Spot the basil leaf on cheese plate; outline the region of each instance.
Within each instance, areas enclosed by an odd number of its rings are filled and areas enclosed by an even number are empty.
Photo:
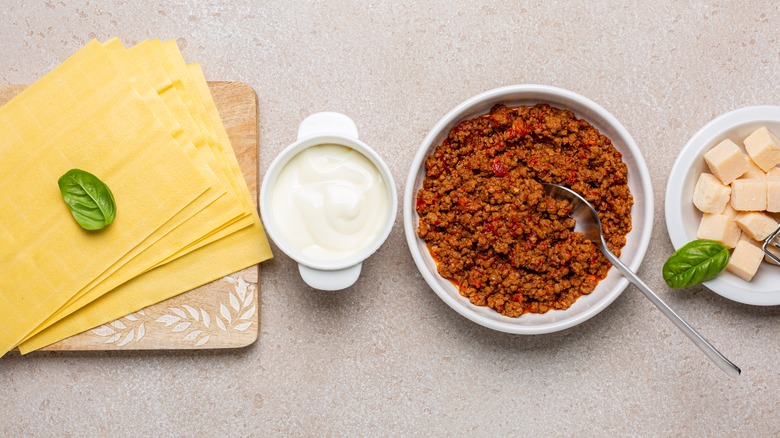
[[[99,230],[110,224],[115,219],[116,207],[113,194],[108,186],[93,174],[79,169],[71,169],[58,179],[58,183],[63,199],[69,208],[76,222],[83,228],[87,230]]]
[[[663,266],[663,276],[667,284],[673,288],[682,288],[695,285],[711,279],[718,275],[727,265],[729,258],[729,249],[716,241],[699,239],[688,243],[673,253]]]

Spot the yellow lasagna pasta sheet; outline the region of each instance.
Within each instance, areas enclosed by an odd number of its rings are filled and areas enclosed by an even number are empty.
[[[236,195],[226,189],[224,181],[217,178],[216,172],[222,173],[217,158],[207,143],[206,136],[200,133],[204,130],[197,126],[180,97],[175,93],[168,93],[164,96],[150,85],[155,82],[162,89],[172,89],[170,81],[162,68],[154,65],[154,54],[142,50],[133,52],[125,49],[116,38],[103,45],[106,58],[125,74],[156,115],[167,122],[173,134],[188,152],[191,159],[199,164],[210,177],[210,188],[194,202],[181,211],[134,250],[123,257],[115,266],[74,296],[60,309],[26,336],[26,340],[114,288],[167,260],[174,258],[181,248],[234,220],[248,215]],[[143,42],[139,47],[151,47]]]
[[[196,65],[186,65],[174,42],[147,41],[127,50],[115,39],[102,44],[93,41],[0,110],[0,129],[12,133],[0,141],[1,167],[9,166],[10,174],[21,178],[0,177],[5,204],[15,207],[0,213],[0,238],[9,251],[0,258],[0,355],[23,340],[19,347],[24,354],[158,302],[269,258],[271,254],[257,213],[202,73]],[[71,167],[80,167],[98,175],[114,190],[118,213],[114,223],[98,233],[88,233],[77,227],[60,197],[55,180]],[[43,187],[33,193],[43,197],[35,204],[50,206],[50,210],[36,216],[35,207],[25,207],[24,195],[14,195],[24,182],[45,181],[53,179],[54,187]],[[35,293],[19,291],[24,277],[36,273],[40,279]],[[38,219],[28,232],[17,233],[23,216]],[[13,172],[9,163],[34,166],[34,172]],[[83,259],[85,252],[99,257],[82,264],[71,261]],[[57,110],[45,105],[42,100],[54,101]],[[57,281],[67,273],[68,281]]]
[[[0,223],[3,227],[0,266],[0,354],[5,353],[82,288],[100,275],[208,189],[208,181],[133,88],[111,64],[100,62],[98,42],[92,42],[0,109],[0,163],[2,176],[0,182],[4,208],[0,210]],[[57,179],[71,168],[81,168],[96,175],[108,184],[117,200],[117,217],[109,227],[99,232],[87,232],[76,224],[61,197],[57,185]],[[90,84],[101,83],[100,91],[95,91]]]

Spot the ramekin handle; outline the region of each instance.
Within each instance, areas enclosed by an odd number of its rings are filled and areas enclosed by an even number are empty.
[[[361,272],[362,262],[350,267],[338,270],[321,270],[308,267],[301,264],[298,265],[300,274],[302,278],[307,284],[313,288],[326,291],[335,291],[345,289],[353,285],[357,280]]]
[[[310,115],[300,123],[298,130],[297,139],[299,140],[303,138],[315,135],[336,134],[358,139],[358,130],[354,121],[349,117],[341,113],[335,112],[319,112]]]

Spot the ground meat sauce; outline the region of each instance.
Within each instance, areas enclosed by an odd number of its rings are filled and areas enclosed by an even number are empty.
[[[585,197],[598,211],[609,248],[618,255],[631,228],[630,212],[633,201],[627,183],[627,168],[611,141],[586,121],[578,119],[569,111],[540,104],[535,106],[508,107],[496,104],[487,115],[464,121],[452,129],[447,137],[425,161],[426,175],[416,200],[416,209],[420,217],[418,232],[438,265],[438,273],[458,286],[461,295],[476,305],[490,307],[504,315],[515,317],[527,313],[543,313],[553,309],[567,309],[582,295],[591,293],[611,267],[596,245],[573,231],[574,220],[568,217],[571,210],[569,203],[546,196],[539,182],[551,182],[570,187]]]

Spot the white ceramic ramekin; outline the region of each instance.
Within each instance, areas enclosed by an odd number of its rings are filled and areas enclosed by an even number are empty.
[[[298,262],[300,275],[307,284],[316,289],[331,291],[345,289],[356,282],[361,272],[362,262],[377,250],[387,238],[392,228],[397,211],[397,194],[394,181],[389,168],[377,153],[358,138],[358,131],[354,122],[346,115],[333,112],[322,112],[310,115],[299,126],[297,141],[286,148],[273,160],[263,180],[260,196],[260,209],[266,231],[277,246],[287,255]],[[288,242],[277,223],[273,213],[273,190],[280,172],[291,159],[305,149],[322,144],[335,144],[348,147],[362,154],[375,165],[383,179],[388,205],[388,211],[381,231],[368,246],[346,258],[330,261],[312,260]]]

